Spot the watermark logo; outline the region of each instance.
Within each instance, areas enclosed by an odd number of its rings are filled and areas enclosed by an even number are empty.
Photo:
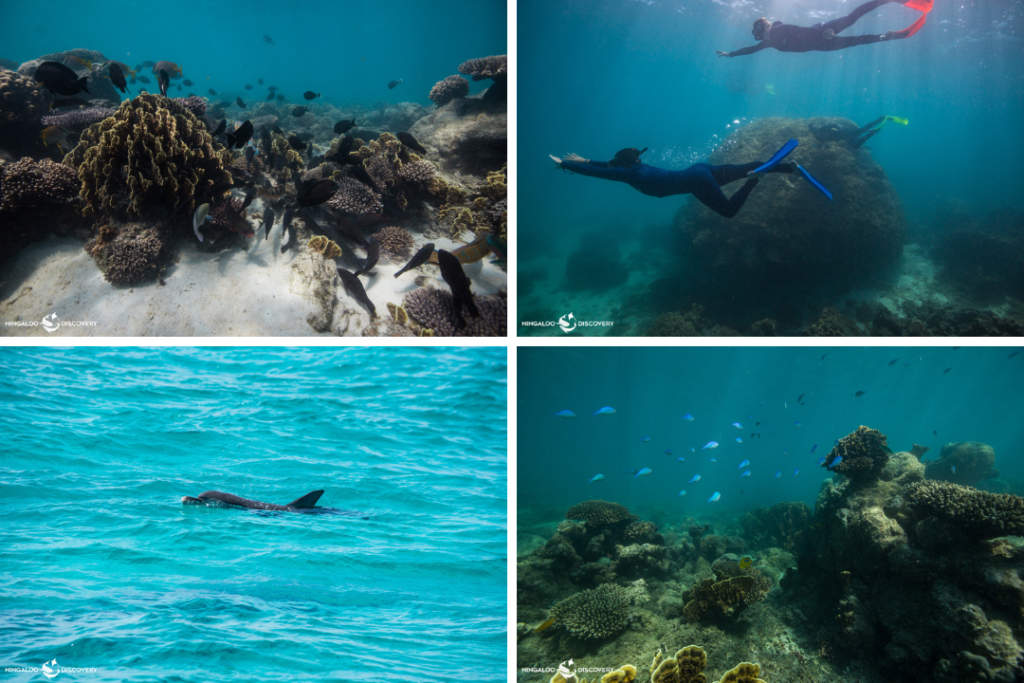
[[[575,662],[571,659],[561,663],[558,668],[558,673],[567,681],[575,678],[576,672]]]
[[[578,683],[577,675],[594,673],[601,674],[606,674],[612,672],[613,668],[599,667],[577,667],[573,659],[570,659],[558,665],[557,669],[550,667],[524,667],[519,670],[524,673],[531,673],[550,674],[557,673],[565,683]]]
[[[60,326],[56,313],[55,312],[43,318],[42,322],[42,326],[46,332],[51,333],[56,331]]]
[[[567,316],[563,316],[559,319],[558,324],[564,333],[570,333],[577,328],[574,315],[571,311]],[[570,320],[574,322],[569,323]]]
[[[566,335],[582,327],[612,327],[615,323],[611,321],[591,321],[581,320],[575,317],[574,312],[562,316],[556,321],[538,321],[524,320],[520,322],[523,327],[544,327],[548,328],[558,326]]]
[[[55,657],[52,661],[44,663],[41,669],[42,673],[49,679],[55,678],[60,672]]]
[[[97,323],[94,321],[60,320],[55,312],[44,317],[41,321],[36,320],[24,321],[19,320],[3,322],[4,326],[9,327],[16,327],[29,328],[42,327],[48,334],[55,332],[60,328],[81,327],[96,327]]]

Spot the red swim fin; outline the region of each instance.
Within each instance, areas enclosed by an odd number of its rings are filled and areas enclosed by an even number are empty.
[[[903,4],[909,8],[927,13],[931,11],[933,7],[933,0],[903,0]]]
[[[909,38],[918,32],[924,25],[926,23],[927,13],[923,13],[920,18],[907,28],[897,32],[896,35],[900,38]]]

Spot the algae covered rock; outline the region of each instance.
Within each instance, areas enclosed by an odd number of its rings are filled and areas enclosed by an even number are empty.
[[[771,545],[789,550],[802,546],[806,539],[813,511],[804,503],[794,502],[778,503],[770,508],[759,508],[745,513],[742,522],[746,536],[759,546]]]
[[[994,479],[999,477],[999,470],[994,468],[995,456],[994,449],[989,445],[976,442],[959,442],[946,444],[942,449],[939,458],[925,463],[925,478],[939,480],[967,486],[972,486],[985,479]]]

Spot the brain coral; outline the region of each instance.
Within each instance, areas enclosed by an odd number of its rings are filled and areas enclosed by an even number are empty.
[[[455,99],[467,96],[469,92],[469,82],[464,78],[457,75],[447,77],[443,80],[436,83],[430,92],[429,97],[438,107],[444,106]]]
[[[913,483],[905,489],[908,502],[917,515],[923,517],[934,516],[951,524],[967,536],[976,539],[988,539],[1006,535],[1024,536],[1024,498],[1010,494],[994,494],[959,485],[931,480]]]
[[[600,639],[615,635],[626,628],[635,615],[633,607],[640,598],[638,591],[611,584],[603,584],[596,589],[585,590],[559,602],[550,611],[551,617],[574,636],[584,639]]]
[[[115,216],[137,216],[158,211],[162,214],[193,197],[185,211],[207,202],[230,185],[231,177],[226,168],[232,161],[227,149],[214,150],[212,139],[204,124],[185,107],[164,97],[142,94],[121,104],[115,115],[89,127],[82,135],[80,143],[64,158],[64,163],[77,169],[82,185],[81,193],[88,205],[87,212]]]
[[[565,518],[572,520],[584,520],[594,526],[605,526],[626,521],[632,522],[639,518],[635,515],[631,514],[625,506],[617,503],[600,500],[589,500],[572,506],[565,514]]]
[[[852,479],[869,480],[877,480],[889,459],[889,450],[886,444],[886,436],[879,431],[861,425],[856,431],[840,439],[838,444],[831,450],[822,466],[829,468]],[[842,460],[838,465],[832,466],[836,459],[841,456]]]

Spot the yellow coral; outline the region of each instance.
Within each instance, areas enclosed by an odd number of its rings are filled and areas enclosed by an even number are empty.
[[[601,679],[601,683],[630,683],[635,680],[637,673],[637,669],[631,665],[627,664],[620,667],[618,670],[607,673]]]
[[[760,671],[759,664],[744,662],[724,674],[718,683],[766,683],[762,679],[758,678]]]
[[[676,652],[673,658],[664,660],[652,674],[651,683],[707,683],[707,678],[703,671],[707,663],[706,653],[701,647],[693,645],[682,648]]]
[[[311,238],[307,245],[309,248],[323,255],[325,259],[332,259],[341,256],[342,252],[341,247],[325,236],[318,235]]]

